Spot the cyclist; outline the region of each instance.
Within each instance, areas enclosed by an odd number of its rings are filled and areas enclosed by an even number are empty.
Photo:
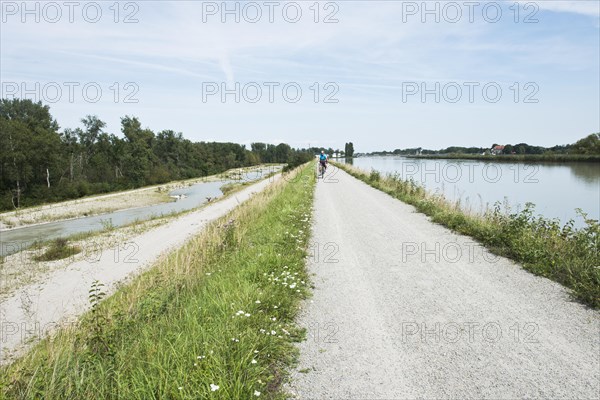
[[[328,158],[324,151],[321,151],[321,153],[319,157],[319,159],[321,170],[321,175],[323,175],[327,167],[328,162]]]

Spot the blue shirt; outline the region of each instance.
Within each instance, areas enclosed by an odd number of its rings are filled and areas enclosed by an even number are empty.
[[[320,157],[320,161],[325,161],[327,160],[327,156],[325,154],[321,154]]]

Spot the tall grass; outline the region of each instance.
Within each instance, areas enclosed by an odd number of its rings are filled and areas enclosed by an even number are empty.
[[[578,210],[586,225],[582,228],[575,229],[571,220],[563,226],[557,221],[534,215],[534,204],[527,203],[525,209],[517,213],[506,212],[499,203],[482,215],[476,215],[465,212],[458,204],[452,204],[443,197],[429,193],[420,185],[411,180],[407,181],[396,175],[389,175],[382,177],[375,171],[368,172],[343,164],[335,164],[351,175],[392,196],[416,207],[418,211],[430,216],[432,220],[455,231],[472,237],[496,254],[510,258],[518,262],[526,269],[537,275],[543,276],[558,282],[571,289],[574,296],[583,302],[595,308],[600,308],[600,226],[596,220],[589,219],[586,214]]]
[[[292,343],[304,335],[293,323],[299,300],[307,295],[309,286],[305,266],[314,184],[313,171],[305,166],[294,171],[248,202],[209,226],[204,232],[106,299],[100,283],[96,282],[90,290],[91,311],[84,315],[77,327],[60,331],[55,336],[40,343],[23,358],[0,371],[1,392],[5,398],[32,399],[213,399],[283,398],[280,388],[286,366],[294,360],[297,351]]]

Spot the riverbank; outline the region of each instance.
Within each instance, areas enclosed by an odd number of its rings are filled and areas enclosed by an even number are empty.
[[[40,284],[53,272],[66,268],[73,263],[82,261],[92,256],[101,249],[113,249],[118,252],[119,247],[131,242],[132,238],[144,232],[154,229],[171,221],[201,209],[210,203],[204,203],[192,209],[164,216],[158,216],[142,221],[137,221],[127,225],[116,227],[108,225],[102,230],[76,234],[63,238],[69,246],[82,250],[76,253],[69,254],[63,258],[47,261],[39,261],[40,256],[44,255],[54,244],[56,240],[36,241],[32,246],[0,258],[0,301],[4,300],[19,289],[32,284]],[[251,184],[250,182],[241,182],[239,183],[228,183],[221,188],[224,195],[216,200],[221,201],[235,194]],[[269,174],[263,179],[269,179],[275,174]]]
[[[574,296],[581,301],[595,308],[600,308],[600,226],[596,220],[586,220],[586,227],[575,230],[570,223],[561,228],[556,221],[533,216],[530,206],[518,213],[507,214],[498,206],[482,215],[470,214],[463,211],[458,204],[452,204],[442,196],[431,194],[421,186],[412,181],[404,181],[395,176],[384,176],[375,170],[368,172],[336,162],[335,166],[368,184],[402,201],[415,206],[417,210],[431,217],[432,221],[445,226],[459,233],[471,236],[494,253],[515,260],[532,273],[549,278],[571,289]]]
[[[253,398],[260,395],[267,397],[278,390],[284,373],[284,366],[291,362],[296,351],[291,342],[302,336],[293,321],[299,300],[307,295],[308,279],[304,267],[310,224],[314,175],[303,166],[304,174],[290,173],[207,227],[182,247],[163,257],[159,262],[108,297],[100,284],[85,285],[86,295],[89,288],[90,309],[76,325],[62,329],[50,339],[44,340],[22,358],[0,371],[3,396],[11,398],[36,398],[42,395],[49,400],[70,397],[84,399],[117,397],[130,398]]]
[[[28,247],[22,248],[18,251],[5,256],[0,256],[0,302],[20,288],[35,283],[42,283],[49,274],[92,256],[100,249],[117,249],[137,235],[165,224],[168,222],[199,210],[211,203],[204,203],[194,208],[166,215],[154,216],[148,219],[140,221],[135,221],[129,224],[117,227],[107,223],[102,230],[78,233],[62,238],[68,246],[80,249],[80,251],[68,254],[61,258],[47,261],[39,259],[54,246],[57,239],[35,241]],[[221,201],[235,194],[251,184],[249,181],[222,185],[223,195],[215,200]],[[264,179],[270,179],[275,174],[268,174]]]
[[[0,231],[71,219],[86,217],[169,202],[174,200],[168,195],[171,191],[198,183],[219,181],[225,179],[240,179],[243,173],[250,173],[265,166],[232,169],[220,174],[210,176],[177,181],[130,190],[100,195],[96,195],[73,200],[30,207],[12,211],[0,213]]]
[[[402,157],[420,159],[442,159],[475,160],[494,162],[539,162],[544,163],[579,162],[600,163],[600,155],[581,155],[559,154],[542,154],[538,155],[534,154],[523,155],[513,154],[489,155],[471,154],[457,154],[451,153],[449,154],[415,155],[402,155]]]
[[[64,258],[50,261],[38,261],[39,257],[47,252],[52,245],[53,241],[42,242],[36,243],[32,246],[15,253],[2,257],[0,264],[0,302],[5,300],[17,291],[30,285],[42,285],[52,273],[65,269],[71,264],[83,261],[87,258],[93,257],[101,249],[113,249],[117,250],[125,244],[130,242],[132,238],[144,232],[158,227],[178,216],[169,216],[144,221],[117,228],[108,227],[104,230],[88,234],[77,234],[65,239],[69,245],[82,250],[75,254],[71,254]]]

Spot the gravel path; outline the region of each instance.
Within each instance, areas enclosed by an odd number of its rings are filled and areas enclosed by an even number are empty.
[[[24,353],[35,341],[35,337],[44,336],[53,331],[57,325],[65,325],[87,310],[89,306],[88,293],[93,281],[97,280],[104,284],[107,293],[112,293],[118,284],[150,267],[165,253],[183,245],[190,237],[198,233],[210,222],[224,215],[251,197],[255,193],[261,191],[281,175],[277,175],[245,188],[230,197],[218,201],[130,239],[125,243],[107,248],[90,249],[84,260],[72,263],[65,268],[53,272],[43,284],[31,284],[20,289],[0,304],[0,364],[7,363],[15,356]]]
[[[463,399],[565,398],[600,399],[600,313],[572,301],[563,287],[549,280],[532,275],[507,259],[495,257],[466,237],[455,234],[429,220],[409,206],[359,181],[341,170],[318,184],[315,201],[313,245],[316,250],[309,264],[315,286],[314,297],[305,302],[299,322],[308,329],[308,339],[299,345],[301,353],[299,366],[293,373],[288,392],[301,399]]]

